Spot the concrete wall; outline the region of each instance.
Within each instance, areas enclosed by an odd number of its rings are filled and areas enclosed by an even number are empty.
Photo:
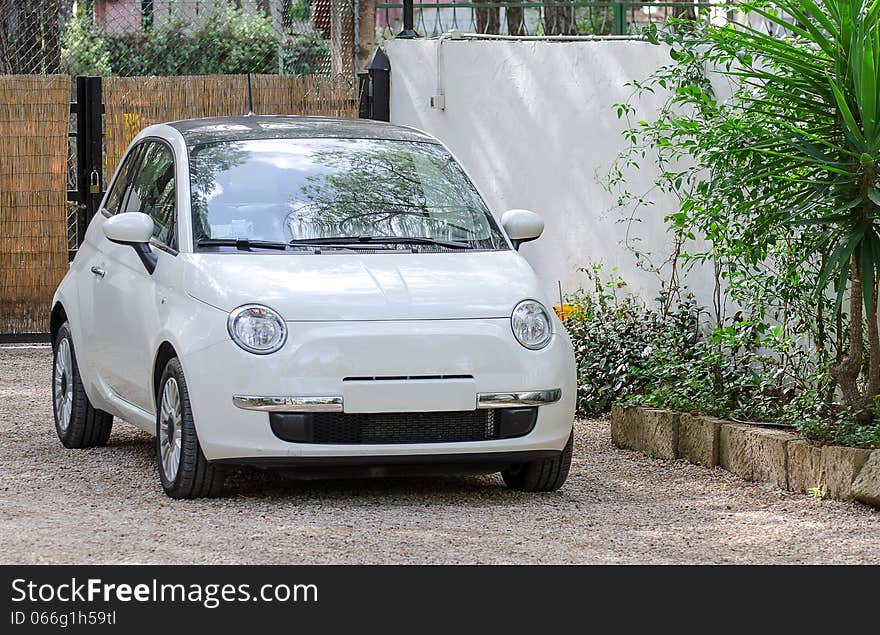
[[[565,293],[577,289],[585,278],[576,269],[594,262],[617,267],[633,290],[652,300],[657,295],[658,277],[636,268],[634,255],[623,245],[628,229],[623,212],[600,183],[620,150],[625,147],[621,124],[612,105],[627,100],[632,90],[623,85],[634,79],[643,79],[670,59],[666,48],[636,41],[446,41],[430,40],[395,40],[386,44],[392,67],[391,121],[424,129],[445,142],[474,178],[490,206],[499,214],[508,208],[523,207],[540,213],[546,221],[545,235],[538,241],[523,246],[522,251],[541,277],[550,296],[557,297],[557,281],[561,281]],[[641,239],[640,248],[662,262],[671,250],[661,218],[677,206],[674,201],[660,197],[655,207],[642,213],[642,221],[628,230]],[[711,277],[693,274],[687,281],[703,304],[710,305]],[[655,175],[649,160],[632,184],[633,191],[648,191]],[[665,98],[658,96],[639,102],[639,118],[650,118]],[[430,99],[438,94],[438,78],[445,97],[445,110],[430,107]]]

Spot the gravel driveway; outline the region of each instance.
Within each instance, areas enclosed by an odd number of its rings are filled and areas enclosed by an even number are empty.
[[[294,481],[276,473],[240,469],[229,474],[225,499],[175,502],[165,497],[157,481],[152,437],[117,421],[108,448],[65,451],[53,431],[49,389],[51,351],[47,348],[0,348],[0,417],[3,441],[0,451],[0,563],[800,563],[880,563],[880,513],[860,505],[818,500],[743,481],[722,470],[710,470],[678,461],[662,461],[612,447],[607,421],[579,421],[572,472],[562,492],[537,496],[508,491],[497,476],[367,480]]]

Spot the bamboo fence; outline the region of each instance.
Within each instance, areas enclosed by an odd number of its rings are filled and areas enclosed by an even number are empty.
[[[157,123],[191,118],[242,115],[248,112],[247,75],[218,75],[213,76],[145,77],[109,77],[104,79],[106,174],[108,182],[131,140],[145,127]],[[322,115],[344,117],[357,117],[357,87],[354,78],[338,76],[251,75],[254,112],[261,114]]]
[[[0,333],[47,332],[51,298],[58,283],[67,269],[67,213],[66,190],[70,91],[71,81],[68,75],[5,75],[0,82]]]

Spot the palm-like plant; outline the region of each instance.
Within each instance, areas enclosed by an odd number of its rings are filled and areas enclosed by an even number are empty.
[[[805,236],[816,256],[824,260],[816,291],[821,294],[834,287],[839,303],[849,288],[849,350],[830,369],[850,407],[863,408],[880,390],[880,333],[878,329],[878,280],[880,276],[880,190],[877,185],[880,168],[880,0],[777,0],[771,4],[757,2],[739,6],[776,26],[774,35],[750,26],[711,27],[703,34],[718,59],[737,60],[723,72],[736,77],[739,87],[734,97],[739,112],[760,113],[762,124],[743,133],[741,145],[722,149],[741,167],[743,191],[764,192],[774,203],[761,202],[762,213],[752,216],[748,231],[759,245],[761,232],[787,230]],[[747,216],[750,200],[742,199],[741,216]]]

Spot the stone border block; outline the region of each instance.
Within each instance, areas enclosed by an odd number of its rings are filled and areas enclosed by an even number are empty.
[[[723,421],[714,417],[686,414],[681,414],[679,422],[678,449],[678,456],[692,463],[703,465],[707,467],[716,467],[719,463],[719,438]]]
[[[753,480],[753,467],[750,454],[749,434],[750,426],[732,423],[725,423],[722,427],[720,432],[719,463],[725,469],[747,480]]]
[[[880,507],[880,450],[874,450],[861,469],[851,487],[851,493],[856,500],[872,505]]]
[[[642,452],[663,459],[677,459],[677,452],[679,428],[679,414],[672,411],[632,407],[628,408],[615,407],[612,411],[611,424],[612,443],[618,447]]]
[[[798,436],[788,432],[735,423],[725,423],[722,427],[720,437],[720,465],[729,471],[745,479],[769,483],[784,488],[788,488],[788,473],[787,468],[788,460],[787,443],[798,440]]]
[[[790,490],[801,493],[807,493],[814,488],[822,490],[823,485],[823,478],[821,472],[822,448],[802,439],[797,439],[788,443],[787,448],[788,478],[788,486]]]
[[[853,500],[852,487],[853,483],[872,453],[871,450],[839,446],[822,446],[822,473],[824,477],[824,484],[825,493],[828,497],[840,500]]]

